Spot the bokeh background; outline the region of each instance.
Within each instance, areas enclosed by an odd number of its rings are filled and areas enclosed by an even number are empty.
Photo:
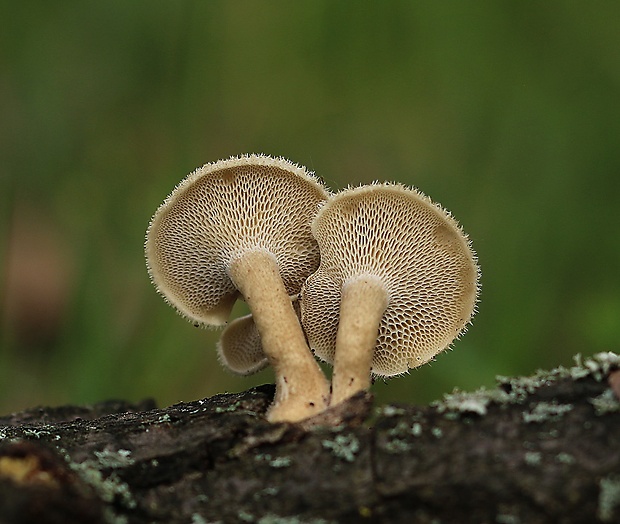
[[[214,353],[217,332],[195,329],[164,303],[149,283],[143,257],[144,233],[152,213],[180,179],[203,163],[250,151],[284,156],[312,169],[334,189],[375,180],[394,180],[418,187],[452,212],[472,238],[483,273],[479,312],[467,334],[434,362],[398,379],[373,386],[379,401],[429,402],[456,387],[467,389],[493,385],[495,375],[527,374],[541,367],[572,364],[572,355],[620,349],[620,5],[616,2],[383,2],[323,0],[273,1],[107,1],[3,2],[0,8],[0,291],[0,414],[34,406],[155,397],[161,406],[272,381],[270,370],[249,378],[234,377],[220,367]]]

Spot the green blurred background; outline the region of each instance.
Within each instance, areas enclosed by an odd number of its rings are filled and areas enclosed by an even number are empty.
[[[374,385],[379,401],[427,402],[456,387],[467,389],[493,385],[494,375],[530,373],[540,367],[572,364],[572,355],[619,349],[620,343],[620,31],[620,3],[539,2],[193,1],[140,1],[4,2],[1,7],[0,60],[0,414],[32,406],[154,396],[161,406],[273,381],[269,370],[249,378],[234,377],[218,366],[214,349],[218,332],[195,329],[164,303],[149,283],[143,257],[144,233],[152,213],[180,179],[201,164],[241,153],[258,152],[284,156],[313,170],[334,189],[375,180],[394,180],[416,186],[452,211],[471,237],[483,271],[480,310],[467,334],[435,362],[394,381]]]

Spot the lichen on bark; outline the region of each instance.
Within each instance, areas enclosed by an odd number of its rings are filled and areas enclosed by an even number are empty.
[[[362,394],[316,419],[299,424],[271,424],[263,417],[273,397],[273,386],[267,385],[236,394],[226,394],[160,409],[148,401],[135,405],[122,402],[106,402],[91,406],[34,409],[0,418],[0,522],[6,524],[33,522],[169,523],[194,522],[523,522],[617,522],[620,518],[620,413],[614,385],[618,383],[620,357],[610,352],[577,362],[573,367],[539,372],[530,377],[499,378],[497,388],[469,393],[455,392],[428,406],[390,405],[372,408],[370,396]]]

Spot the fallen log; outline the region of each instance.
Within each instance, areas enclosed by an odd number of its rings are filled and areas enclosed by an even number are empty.
[[[93,405],[35,409],[0,417],[0,524],[89,522],[96,523],[327,523],[331,522],[450,523],[537,523],[620,522],[620,356],[604,352],[568,368],[539,372],[532,377],[499,378],[497,389],[453,393],[428,406],[388,405],[373,409],[370,394],[359,394],[347,403],[302,424],[271,424],[263,417],[275,391],[270,384],[236,394],[225,394],[159,409],[149,400],[136,404],[114,401]]]

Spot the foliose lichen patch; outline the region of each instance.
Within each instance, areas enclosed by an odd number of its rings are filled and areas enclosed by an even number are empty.
[[[323,440],[322,443],[323,448],[331,450],[332,454],[338,458],[348,462],[353,462],[355,459],[357,454],[360,449],[360,445],[359,441],[355,435],[351,434],[352,435],[336,435],[333,440]]]
[[[572,410],[573,410],[574,406],[570,404],[559,404],[556,402],[539,402],[533,407],[531,411],[524,411],[522,415],[524,423],[540,423],[552,421],[557,421],[562,418],[563,415]]]
[[[597,416],[602,416],[611,413],[620,411],[620,402],[613,391],[608,388],[599,396],[589,399],[589,402],[593,405]]]
[[[485,388],[481,388],[473,392],[463,392],[455,389],[451,394],[446,394],[442,400],[431,403],[431,406],[436,408],[439,413],[468,414],[486,415],[488,405],[492,402],[502,403],[509,400],[509,395],[505,392],[499,389],[488,390]]]
[[[268,462],[269,466],[276,469],[288,467],[292,464],[292,460],[290,457],[286,457],[282,456],[274,457],[270,454],[266,453],[260,453],[255,456],[255,461],[264,461]]]
[[[584,360],[579,354],[575,358],[575,365],[568,368],[561,366],[551,370],[540,370],[528,377],[510,377],[500,376],[496,377],[499,387],[494,389],[481,388],[473,392],[464,392],[457,390],[445,395],[441,401],[432,402],[431,406],[435,408],[447,418],[458,418],[463,415],[486,415],[490,405],[522,404],[539,389],[564,379],[579,380],[590,376],[599,382],[613,370],[620,368],[620,356],[611,352],[602,352]],[[544,406],[537,412],[524,415],[524,419],[529,422],[534,422],[556,416],[560,416],[571,409],[567,407]],[[616,410],[608,396],[592,403],[598,406],[603,410],[610,408]]]
[[[542,454],[539,452],[530,451],[525,453],[524,458],[525,462],[530,466],[540,466],[542,462]]]
[[[601,479],[599,483],[599,492],[597,516],[603,522],[613,522],[620,512],[620,476],[615,475]]]
[[[121,468],[129,466],[135,463],[135,461],[131,456],[131,451],[123,449],[120,449],[116,451],[106,449],[101,451],[95,451],[94,454],[102,468]]]

